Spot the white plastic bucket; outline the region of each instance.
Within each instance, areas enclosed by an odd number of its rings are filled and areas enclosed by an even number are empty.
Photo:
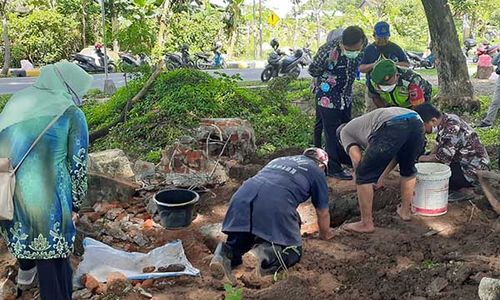
[[[451,177],[451,171],[450,167],[444,164],[436,163],[416,163],[417,172],[417,182],[415,190],[415,194],[413,198],[412,205],[414,212],[420,215],[427,216],[437,216],[445,214],[447,212],[448,198],[449,178]]]

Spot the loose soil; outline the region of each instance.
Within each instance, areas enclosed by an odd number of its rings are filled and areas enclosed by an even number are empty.
[[[317,227],[314,209],[310,203],[302,204],[299,209],[303,221],[304,253],[301,262],[290,270],[286,277],[274,283],[271,277],[258,278],[254,272],[254,262],[251,256],[244,256],[245,263],[234,271],[237,278],[236,288],[243,290],[243,299],[411,299],[415,297],[425,297],[420,299],[475,299],[479,282],[483,276],[500,278],[500,221],[482,195],[470,202],[450,204],[448,213],[439,217],[426,217],[414,216],[411,222],[402,222],[395,213],[399,195],[397,176],[393,175],[387,182],[385,191],[377,193],[375,201],[376,210],[374,216],[377,229],[373,234],[353,234],[336,227],[336,237],[330,241],[321,241],[316,238]],[[180,230],[170,230],[155,228],[144,233],[153,243],[140,251],[145,251],[175,239],[181,239],[187,256],[191,263],[201,271],[202,277],[185,277],[155,280],[147,290],[158,299],[224,299],[224,282],[210,277],[208,266],[215,243],[203,237],[199,230],[204,225],[222,222],[229,200],[241,183],[233,180],[202,195],[197,210],[197,216],[189,228]],[[354,183],[329,179],[331,202],[351,202],[356,200]],[[0,245],[0,263],[3,269],[14,261],[3,245]],[[357,211],[353,210],[350,215],[339,216],[336,226],[348,220],[358,220]],[[136,199],[130,206],[144,207],[144,199]],[[135,294],[121,299],[142,299]],[[114,247],[123,248],[125,244],[115,243]],[[380,202],[387,203],[382,208],[376,205]]]

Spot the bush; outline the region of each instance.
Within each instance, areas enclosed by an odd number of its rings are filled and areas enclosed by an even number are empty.
[[[70,18],[68,18],[57,12],[53,11],[38,10],[33,12],[25,17],[18,17],[13,14],[9,15],[9,34],[12,43],[13,63],[17,65],[20,59],[28,59],[34,64],[46,64],[56,62],[67,57],[76,51],[79,40],[79,34],[76,22]]]
[[[0,112],[2,111],[9,99],[10,99],[11,95],[0,95]]]

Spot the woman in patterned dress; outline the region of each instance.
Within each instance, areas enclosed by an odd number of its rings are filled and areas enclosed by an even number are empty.
[[[34,85],[13,95],[0,115],[0,157],[9,157],[15,167],[34,141],[53,119],[58,118],[53,126],[45,133],[16,172],[16,187],[14,197],[14,218],[10,221],[0,221],[0,231],[6,240],[9,250],[18,260],[20,268],[17,284],[29,284],[38,272],[41,299],[60,300],[72,299],[72,271],[69,260],[75,237],[75,227],[72,216],[77,212],[87,190],[87,179],[86,175],[88,142],[88,131],[85,116],[78,106],[81,98],[90,88],[93,78],[76,65],[65,61],[41,68],[41,73]]]

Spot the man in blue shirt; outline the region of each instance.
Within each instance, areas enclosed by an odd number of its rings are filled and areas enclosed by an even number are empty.
[[[341,39],[333,40],[320,47],[312,63],[309,67],[309,74],[317,80],[316,96],[317,110],[320,116],[324,131],[326,143],[326,150],[330,159],[328,169],[328,175],[341,180],[352,180],[352,176],[342,169],[342,163],[349,164],[349,159],[342,149],[336,137],[336,131],[339,125],[347,122],[351,119],[352,105],[352,97],[353,83],[356,78],[356,74],[363,55],[363,48],[365,47],[367,39],[362,29],[357,26],[349,26],[342,33]]]
[[[390,27],[388,23],[382,21],[375,24],[373,37],[374,36],[375,42],[366,47],[363,58],[359,67],[359,68],[362,73],[366,73],[366,83],[368,89],[370,82],[370,74],[377,62],[383,59],[389,59],[394,61],[397,66],[408,68],[410,64],[404,51],[396,44],[389,41],[390,35]],[[377,108],[372,100],[373,96],[367,88],[365,95],[366,107],[367,112]]]
[[[305,150],[303,155],[278,158],[270,162],[256,175],[245,182],[233,196],[223,223],[222,231],[228,235],[226,242],[218,245],[210,265],[213,277],[220,279],[225,276],[234,282],[231,269],[241,264],[243,255],[251,250],[258,259],[257,271],[262,275],[267,275],[284,270],[298,263],[302,254],[302,245],[300,229],[300,217],[297,211],[298,205],[311,198],[317,213],[320,238],[326,240],[331,239],[333,234],[330,228],[330,222],[328,188],[325,172],[328,161],[328,155],[321,148],[310,148]]]

